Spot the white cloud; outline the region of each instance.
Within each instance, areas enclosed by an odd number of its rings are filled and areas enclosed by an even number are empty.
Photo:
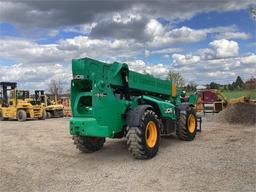
[[[161,23],[154,19],[151,19],[146,26],[145,31],[145,33],[152,37],[153,39],[156,36],[160,36],[164,34],[165,32],[165,30]]]
[[[193,43],[198,42],[205,39],[209,34],[217,34],[218,37],[225,36],[230,36],[230,38],[236,38],[245,39],[249,38],[249,34],[247,34],[243,32],[239,32],[236,30],[238,30],[236,26],[235,25],[210,28],[198,29],[193,29],[189,27],[183,26],[179,28],[175,28],[171,29],[167,26],[165,26],[155,19],[152,19],[146,24],[145,29],[145,34],[148,38],[145,42],[146,46],[150,48],[159,48],[177,44]]]
[[[59,33],[59,31],[55,29],[51,30],[49,30],[48,35],[48,36],[53,37],[57,36]]]
[[[71,70],[70,66],[66,66],[59,64],[46,64],[39,66],[32,65],[28,65],[21,63],[17,63],[19,64],[15,64],[6,66],[1,66],[0,75],[0,81],[11,81],[18,82],[18,86],[22,89],[23,88],[31,89],[32,90],[39,89],[43,89],[47,90],[48,88],[48,83],[49,83],[51,79],[58,79],[62,80],[65,84],[65,89],[69,88],[69,83],[71,79]]]
[[[147,57],[151,55],[160,54],[169,55],[169,54],[181,52],[183,50],[180,48],[165,48],[163,49],[155,49],[157,50],[153,49],[152,51],[148,50],[146,50],[144,51],[144,55]]]
[[[170,58],[170,55],[166,54],[162,57],[169,59],[167,58]]]
[[[151,28],[147,29],[147,33],[150,37],[151,41],[147,42],[148,47],[161,47],[169,45],[171,45],[179,43],[191,43],[201,41],[201,40],[206,38],[207,33],[205,31],[201,30],[194,30],[188,27],[182,26],[184,27],[173,29],[167,32],[167,29],[162,27],[162,26],[159,22],[155,20],[151,26]]]
[[[254,54],[249,55],[244,57],[242,57],[241,62],[245,64],[254,64],[256,69],[256,55]]]
[[[221,78],[230,77],[231,76],[235,78],[236,74],[235,72],[225,71],[216,71],[212,72],[208,72],[207,75],[210,77],[223,77]]]
[[[221,33],[217,35],[216,36],[217,39],[240,39],[245,40],[250,38],[250,34],[243,32],[223,32],[225,33]]]
[[[89,37],[85,36],[78,36],[71,39],[67,39],[60,41],[57,47],[60,50],[65,50],[69,51],[74,52],[73,57],[86,57],[84,56],[90,57],[99,58],[107,60],[111,59],[112,60],[116,60],[119,58],[126,58],[135,56],[138,54],[138,50],[141,51],[143,50],[143,46],[135,41],[133,40],[124,40],[126,39],[118,40],[94,39],[90,39]]]
[[[209,59],[202,59],[196,63],[189,65],[172,65],[171,70],[179,71],[188,82],[193,80],[199,83],[208,83],[211,81],[213,81],[221,83],[225,83],[229,82],[230,83],[234,81],[236,76],[239,75],[245,80],[256,74],[255,62],[256,54],[251,54],[251,55],[226,58],[218,58],[207,60]]]
[[[222,40],[215,40],[208,45],[212,46],[216,51],[216,55],[218,58],[233,57],[238,56],[239,54],[239,47],[238,43],[232,40],[220,39]]]
[[[112,18],[114,22],[119,23],[126,24],[132,22],[134,20],[139,20],[141,19],[141,15],[137,13],[138,14],[134,13],[130,12],[131,13],[125,13],[123,14],[119,13],[115,13]]]
[[[199,62],[200,61],[200,57],[195,55],[187,54],[189,55],[176,54],[176,53],[172,55],[173,63],[172,62],[173,66],[177,66],[190,65],[192,68],[191,64],[192,65]]]
[[[150,55],[150,51],[149,50],[145,50],[144,53],[145,57],[151,56]]]
[[[9,39],[2,38],[0,41],[1,46],[0,47],[0,56],[1,58],[17,60],[15,61],[20,62],[26,62],[31,65],[32,63],[32,65],[36,63],[46,63],[59,62],[63,61],[68,56],[64,54],[64,53],[57,49],[56,44],[40,45],[27,40],[19,39],[13,39],[7,38]]]
[[[168,54],[180,52],[183,50],[180,48],[166,48],[164,49],[153,50],[149,53],[154,54]]]
[[[0,81],[18,81],[23,86],[35,88],[39,85],[46,88],[50,79],[55,78],[59,78],[67,80],[67,86],[69,83],[71,70],[70,63],[72,58],[79,58],[87,56],[100,60],[105,60],[111,62],[115,60],[122,62],[126,61],[133,70],[143,73],[147,73],[161,78],[165,78],[169,69],[180,72],[184,77],[188,81],[192,80],[205,83],[211,80],[218,81],[226,81],[233,78],[234,75],[241,75],[243,78],[255,74],[255,65],[256,57],[254,53],[239,57],[238,52],[239,47],[237,42],[228,40],[216,40],[210,43],[211,48],[207,48],[195,51],[195,54],[186,54],[176,53],[182,50],[175,48],[145,49],[144,45],[134,40],[126,39],[118,40],[96,39],[92,39],[86,36],[78,36],[73,38],[62,40],[55,44],[41,45],[28,40],[13,38],[2,38],[0,41],[1,45],[0,50],[0,58],[7,59],[11,59],[20,64],[8,65],[1,64],[0,77]],[[171,55],[173,62],[168,64],[164,64],[160,63],[150,64],[136,58],[140,54],[144,52],[145,55],[156,54],[162,54],[162,56],[168,57]],[[220,75],[214,75],[215,73]]]
[[[214,59],[216,57],[216,53],[214,52],[215,51],[209,48],[205,48],[203,49],[199,49],[197,52],[197,53],[200,57],[201,59],[205,60]]]
[[[43,63],[63,63],[70,62],[74,58],[83,57],[87,56],[88,57],[98,58],[108,60],[116,60],[119,58],[128,58],[136,56],[138,52],[143,50],[144,48],[133,40],[111,40],[91,39],[86,36],[78,36],[73,38],[69,39],[62,40],[56,44],[41,45],[28,40],[13,38],[15,39],[7,38],[0,39],[0,58],[7,59],[11,59],[17,62],[21,62],[28,65],[39,65]]]
[[[147,64],[142,60],[133,60],[132,61],[128,61],[124,62],[127,63],[131,70],[141,73],[146,73],[157,77],[163,79],[165,79],[169,70],[169,65],[159,64]]]
[[[23,1],[15,2],[7,0],[2,0],[1,5],[1,21],[16,24],[24,28],[33,27],[57,28],[63,26],[76,26],[96,22],[107,17],[111,18],[112,16],[118,22],[122,22],[126,23],[138,15],[138,14],[145,18],[154,18],[161,17],[173,21],[177,21],[190,19],[198,13],[206,13],[212,11],[222,11],[220,12],[245,9],[256,2],[249,0],[244,1],[238,0],[214,1],[206,1],[195,3],[192,1],[179,1],[175,0],[163,1],[139,1],[141,2],[133,1],[100,1],[102,2],[94,1],[62,1],[61,4],[58,2],[52,2],[50,5],[48,1],[33,2],[29,1]]]

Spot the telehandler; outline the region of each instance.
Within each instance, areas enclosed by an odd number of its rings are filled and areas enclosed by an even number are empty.
[[[74,143],[79,150],[83,152],[94,152],[100,150],[103,146],[106,138],[121,138],[126,137],[127,141],[128,149],[135,158],[142,159],[148,159],[153,157],[157,154],[160,144],[160,136],[174,134],[180,139],[186,141],[191,141],[195,138],[197,131],[197,118],[193,103],[181,103],[180,90],[176,88],[176,84],[171,81],[158,79],[148,75],[138,73],[130,70],[127,64],[116,62],[109,64],[88,58],[72,59],[72,68],[73,78],[71,82],[71,99],[72,117],[70,120],[70,133],[73,137]]]
[[[44,120],[46,117],[46,113],[45,108],[39,105],[33,105],[30,98],[29,91],[25,90],[20,90],[16,89],[17,85],[15,82],[0,82],[1,97],[2,99],[0,107],[0,120],[11,119],[16,119],[19,121],[24,121],[28,119],[40,119]]]

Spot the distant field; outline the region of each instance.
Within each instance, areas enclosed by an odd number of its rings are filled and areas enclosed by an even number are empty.
[[[256,89],[252,90],[248,90],[236,91],[222,91],[223,94],[229,99],[237,98],[243,96],[250,97],[250,99],[254,99],[255,101],[256,97]],[[188,95],[194,94],[194,92],[187,92],[187,96]]]
[[[250,97],[252,99],[256,99],[256,90],[245,90],[241,91],[223,91],[224,95],[229,99],[235,98],[243,96]]]

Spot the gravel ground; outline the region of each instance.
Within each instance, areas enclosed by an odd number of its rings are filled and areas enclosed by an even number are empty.
[[[0,162],[0,169],[1,173],[0,182],[0,191],[6,192],[23,191],[21,192],[40,191],[45,192],[54,191],[58,192],[95,191],[202,191],[235,191],[239,192],[244,191],[256,191],[256,131],[255,126],[250,126],[222,124],[204,121],[203,124],[203,132],[197,135],[196,139],[191,142],[180,141],[173,137],[168,137],[162,138],[160,151],[156,157],[150,160],[136,160],[128,153],[125,140],[108,140],[102,150],[92,154],[84,154],[79,152],[72,143],[71,137],[68,133],[68,119],[52,119],[43,121],[30,121],[24,122],[8,121],[0,122],[0,139],[1,143]]]
[[[211,115],[212,118],[208,118],[210,121],[227,123],[236,124],[252,125],[256,125],[256,104],[242,103],[238,103],[233,105],[227,107],[227,108],[215,115]]]

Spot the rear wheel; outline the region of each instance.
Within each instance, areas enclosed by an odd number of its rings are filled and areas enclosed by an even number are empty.
[[[182,140],[187,141],[192,141],[195,137],[197,129],[197,122],[196,113],[194,109],[190,107],[187,107],[186,110],[180,112],[178,120],[178,124],[176,132],[177,137]]]
[[[61,117],[60,111],[58,109],[54,109],[53,112],[53,117],[57,118]]]
[[[60,110],[59,115],[60,113],[59,117],[62,117],[60,118],[64,117],[64,110]]]
[[[20,122],[25,121],[26,121],[27,115],[25,110],[20,109],[20,110],[17,111],[17,117],[18,121],[22,121]]]
[[[39,119],[41,120],[45,120],[47,116],[47,114],[45,110],[43,110],[42,115]]]
[[[5,119],[3,115],[3,113],[4,112],[0,111],[0,121],[4,121]]]
[[[105,142],[105,138],[103,137],[96,137],[80,136],[73,136],[74,143],[79,150],[85,153],[89,153],[94,152],[100,150],[103,146]]]
[[[159,148],[160,142],[160,130],[159,123],[157,117],[157,116],[154,111],[150,110],[146,110],[142,116],[140,121],[140,125],[137,127],[128,127],[127,139],[128,149],[135,158],[140,159],[148,159],[154,157],[157,153]]]

